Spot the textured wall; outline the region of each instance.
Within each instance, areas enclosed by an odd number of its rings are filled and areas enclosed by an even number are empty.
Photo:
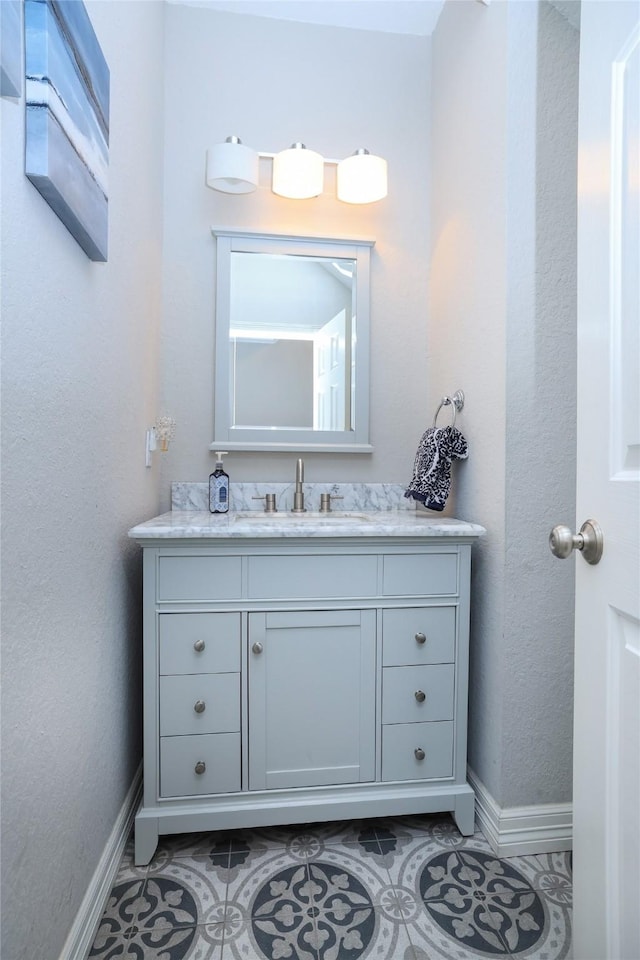
[[[376,237],[372,261],[371,437],[376,451],[371,455],[307,455],[306,475],[309,480],[409,481],[417,443],[430,415],[426,395],[426,319],[429,214],[428,209],[429,39],[301,24],[171,5],[167,8],[164,274],[163,405],[179,421],[176,440],[163,462],[163,496],[168,506],[170,480],[205,480],[214,466],[208,447],[213,438],[213,367],[214,243],[209,230],[213,225],[266,231]],[[258,150],[275,152],[299,139],[328,157],[344,157],[362,145],[388,158],[390,183],[388,199],[365,207],[339,203],[332,185],[336,167],[325,167],[325,195],[305,202],[277,198],[270,190],[270,162],[262,160],[260,189],[246,196],[230,196],[207,189],[204,182],[206,148],[233,133]],[[225,461],[232,479],[292,480],[295,456],[233,453]]]
[[[158,511],[158,470],[144,470],[144,429],[156,416],[160,297],[162,154],[162,5],[154,3],[88,3],[88,10],[111,72],[110,181],[110,239],[108,264],[91,263],[24,174],[24,103],[2,102],[2,874],[2,957],[11,960],[57,960],[140,760],[140,565],[138,549],[127,541],[126,531],[134,523]]]
[[[516,4],[510,14],[510,77],[520,75],[529,44],[536,96],[524,111],[522,95],[511,100],[509,113],[510,135],[508,237],[518,236],[516,243],[509,240],[509,286],[507,322],[506,521],[504,660],[511,667],[504,691],[503,792],[507,805],[568,801],[572,792],[573,659],[575,562],[559,563],[548,550],[548,533],[556,522],[575,523],[576,365],[577,267],[576,263],[578,75],[579,34],[547,1],[537,5]],[[529,176],[533,185],[528,192],[522,178]]]
[[[448,512],[485,525],[488,535],[474,547],[469,749],[472,763],[481,769],[486,785],[497,798],[502,772],[501,742],[503,723],[502,689],[505,669],[502,647],[504,590],[503,565],[504,560],[506,316],[506,85],[507,27],[506,4],[496,3],[489,8],[472,1],[446,4],[433,39],[431,158],[433,173],[432,208],[432,252],[430,272],[429,390],[432,401],[461,387],[467,399],[459,423],[469,443],[469,459],[458,465]]]
[[[468,399],[461,420],[470,445],[470,457],[458,470],[457,497],[450,503],[450,512],[486,525],[488,534],[475,553],[470,708],[469,762],[501,806],[570,800],[571,790],[573,564],[555,565],[545,541],[552,524],[575,517],[575,224],[577,124],[577,34],[550,5],[493,3],[488,7],[466,0],[446,5],[433,38],[432,112],[433,214],[429,342],[429,388],[432,399],[460,387]]]

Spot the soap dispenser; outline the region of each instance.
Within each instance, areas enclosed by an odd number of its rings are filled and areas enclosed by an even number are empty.
[[[209,508],[211,513],[226,513],[229,509],[229,477],[223,468],[222,456],[227,455],[227,451],[216,451],[216,468],[209,478]]]

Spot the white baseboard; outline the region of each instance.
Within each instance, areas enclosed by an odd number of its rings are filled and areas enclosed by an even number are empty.
[[[58,960],[85,960],[92,945],[128,839],[135,814],[140,800],[142,787],[142,763],[136,772],[109,837]]]
[[[468,780],[476,795],[476,822],[497,856],[501,858],[542,853],[572,850],[572,803],[544,804],[522,807],[501,808],[474,772],[469,768],[467,772]]]

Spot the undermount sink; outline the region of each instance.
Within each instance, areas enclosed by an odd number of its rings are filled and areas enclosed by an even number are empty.
[[[361,523],[371,519],[363,514],[337,511],[327,512],[306,511],[301,513],[282,512],[247,511],[232,514],[233,521],[270,522],[280,522],[284,521],[304,523],[311,520],[314,524],[327,522],[340,523]]]

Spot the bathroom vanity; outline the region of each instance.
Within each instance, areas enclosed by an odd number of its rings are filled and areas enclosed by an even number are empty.
[[[474,832],[474,794],[466,781],[467,697],[471,547],[484,530],[476,525],[408,510],[292,515],[249,512],[220,515],[179,509],[133,528],[129,535],[143,547],[144,583],[144,798],[136,819],[135,863],[149,863],[161,834],[350,818],[451,811],[462,834]]]

